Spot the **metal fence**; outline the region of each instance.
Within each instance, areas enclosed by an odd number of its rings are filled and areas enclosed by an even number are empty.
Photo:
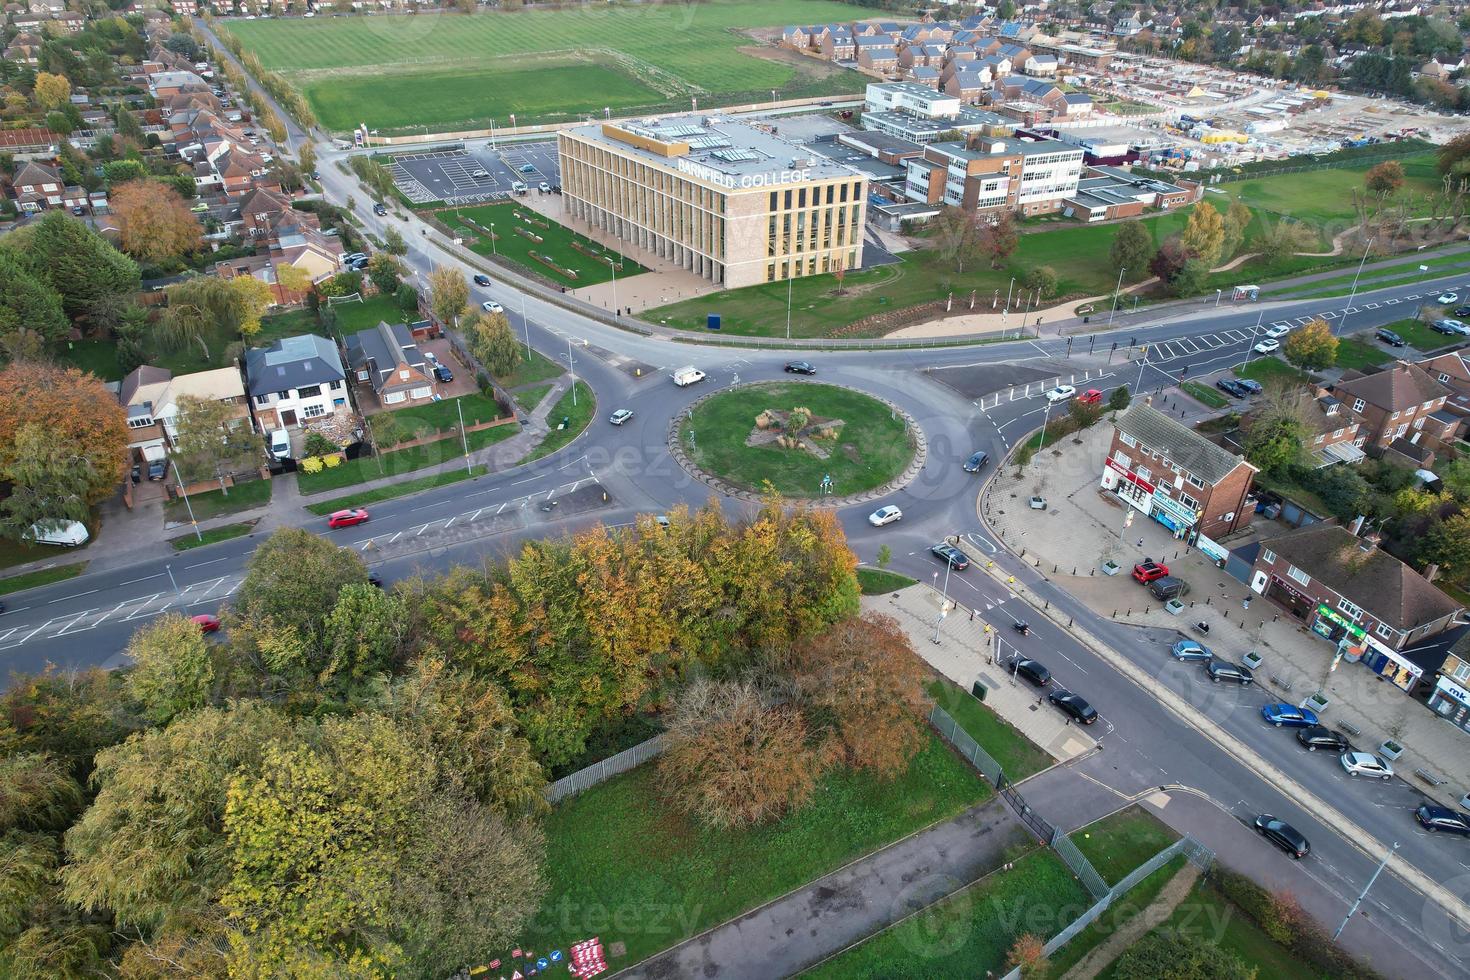
[[[583,791],[624,772],[628,771],[660,755],[665,749],[665,736],[660,734],[606,759],[559,779],[547,786],[544,792],[548,801],[553,804]]]
[[[1161,851],[1132,871],[1111,889],[1106,889],[1094,905],[1047,942],[1043,949],[1048,958],[1095,921],[1115,902],[1148,876],[1156,871],[1178,855],[1183,854],[1191,862],[1203,869],[1208,869],[1213,860],[1213,851],[1191,836],[1187,835]],[[1005,975],[1003,980],[1019,980],[1020,972],[1019,967]],[[1066,855],[1058,848],[1058,854]]]
[[[1052,847],[1078,878],[1095,900],[1099,900],[1108,894],[1110,890],[1105,880],[1081,851],[1059,828],[1055,828],[1050,843]]]
[[[941,735],[991,783],[998,786],[1004,777],[1000,764],[981,748],[969,734],[946,712],[936,704],[931,711],[929,721]]]

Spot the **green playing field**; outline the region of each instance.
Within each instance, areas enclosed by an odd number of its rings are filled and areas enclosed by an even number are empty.
[[[519,124],[571,120],[609,108],[623,113],[687,107],[693,97],[706,106],[769,98],[772,90],[786,98],[861,92],[864,80],[854,73],[774,47],[769,41],[783,24],[851,21],[863,13],[848,5],[821,0],[714,0],[710,2],[581,8],[564,11],[512,11],[467,15],[445,12],[344,18],[232,20],[227,28],[270,69],[283,73],[307,95],[324,126],[342,131],[363,122],[381,130],[482,128],[507,125],[513,112]]]

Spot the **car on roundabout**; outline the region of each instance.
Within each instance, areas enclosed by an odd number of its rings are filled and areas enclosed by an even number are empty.
[[[967,460],[963,466],[964,473],[978,473],[985,465],[988,461],[988,454],[982,451],[975,451]]]
[[[872,526],[879,527],[902,520],[902,512],[899,507],[892,505],[885,505],[869,515],[868,521]]]
[[[626,409],[618,409],[611,414],[608,419],[609,423],[615,426],[621,426],[631,419],[634,415],[633,411]]]
[[[969,567],[969,560],[961,550],[954,546],[946,543],[934,544],[930,549],[931,554],[940,559],[946,561],[949,566],[955,570],[962,571]]]
[[[785,373],[793,373],[805,375],[815,375],[817,372],[815,366],[806,361],[789,361],[784,366]]]

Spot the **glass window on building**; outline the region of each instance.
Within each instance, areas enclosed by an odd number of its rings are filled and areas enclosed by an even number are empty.
[[[848,185],[844,183],[840,186],[839,201],[842,203],[846,203],[848,199]]]

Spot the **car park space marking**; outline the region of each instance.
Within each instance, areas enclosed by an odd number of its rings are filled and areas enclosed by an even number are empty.
[[[1365,305],[1367,309],[1376,309],[1380,308],[1380,303],[1369,303]]]
[[[1272,326],[1277,328],[1292,329],[1293,325],[1290,323],[1283,321],[1277,321],[1272,324]]]
[[[1239,343],[1247,340],[1249,336],[1239,331],[1230,330],[1224,332],[1223,335],[1230,343]]]
[[[1181,338],[1174,342],[1186,353],[1199,353],[1199,347],[1190,340],[1185,338]]]
[[[1389,298],[1384,301],[1390,305],[1397,305],[1401,300],[1394,298]]]

